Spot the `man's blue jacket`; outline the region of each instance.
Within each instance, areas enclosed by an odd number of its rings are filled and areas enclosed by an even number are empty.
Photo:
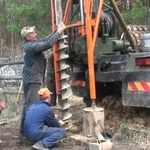
[[[42,100],[37,100],[34,104],[33,103],[27,112],[24,124],[24,134],[30,141],[34,141],[34,140],[36,136],[40,136],[40,133],[43,133],[44,130],[46,133],[46,129],[49,127],[60,127],[60,125],[57,119],[55,118],[53,109],[52,109],[50,105]]]

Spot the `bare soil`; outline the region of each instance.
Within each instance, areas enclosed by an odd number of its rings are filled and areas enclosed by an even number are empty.
[[[121,150],[119,149],[126,150],[130,149],[137,150],[150,150],[150,110],[145,108],[140,108],[128,107],[122,106],[120,97],[116,97],[110,96],[105,98],[104,98],[100,104],[98,104],[99,107],[103,107],[104,108],[105,118],[105,130],[110,131],[113,135],[112,141],[114,146],[113,150]],[[25,137],[19,134],[19,118],[20,114],[17,117],[10,120],[5,120],[5,118],[1,118],[0,123],[0,150],[31,150],[32,148],[33,143],[28,142],[25,138]],[[72,96],[71,101],[73,104],[70,110],[69,111],[73,114],[72,119],[73,120],[77,122],[75,126],[78,126],[76,132],[68,132],[68,136],[55,147],[51,149],[58,150],[87,150],[88,146],[87,145],[83,145],[80,143],[76,143],[71,140],[70,141],[69,135],[82,134],[82,112],[84,107],[85,109],[85,105],[82,101],[82,100],[76,97]]]

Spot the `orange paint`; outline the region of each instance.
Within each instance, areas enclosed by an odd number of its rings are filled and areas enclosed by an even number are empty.
[[[100,20],[102,12],[102,8],[103,6],[104,0],[100,0],[98,8],[98,11],[96,19],[94,19],[93,20],[92,15],[94,0],[83,0],[83,7],[85,19],[85,25],[82,25],[81,21],[77,22],[76,23],[67,25],[67,28],[78,27],[78,31],[81,35],[86,37],[87,43],[87,47],[88,65],[89,76],[90,94],[90,98],[93,100],[97,99],[96,98],[96,94],[95,79],[94,60],[94,51],[99,28]],[[66,6],[64,18],[63,20],[65,24],[67,24],[68,18],[70,16],[68,16],[73,0],[68,0]],[[55,28],[56,30],[56,25],[54,20],[53,19],[55,11],[54,13],[54,7],[53,0],[51,0],[52,4],[51,6],[53,7],[52,10],[53,11],[52,18],[53,32]],[[57,45],[56,44],[53,48],[54,52],[54,58],[55,62],[57,62],[58,58],[58,54],[56,53],[57,47]],[[59,68],[57,63],[54,63],[55,65],[55,69],[56,69],[55,74],[56,80],[59,81],[59,76],[56,72]],[[56,83],[57,91],[60,89],[60,84]],[[93,29],[94,27],[94,31]]]
[[[53,47],[54,61],[54,66],[55,74],[55,79],[56,91],[57,95],[61,93],[59,92],[61,87],[60,82],[58,82],[60,78],[60,74],[56,72],[59,70],[59,65],[60,64],[56,63],[55,62],[57,62],[59,58],[59,54],[56,52],[58,48],[58,46],[56,43]],[[56,20],[55,16],[55,12],[54,7],[55,9],[54,5],[53,0],[51,0],[51,6],[52,20],[52,31],[54,32],[56,29],[56,25],[55,18]]]
[[[101,0],[99,4],[97,16],[96,21],[95,20],[93,22],[92,16],[91,9],[92,9],[91,7],[93,3],[91,3],[91,1],[84,0],[85,8],[86,24],[86,30],[87,46],[88,62],[89,77],[90,93],[90,97],[93,101],[94,100],[96,99],[96,95],[95,78],[94,61],[94,50],[97,37],[98,31],[100,20],[100,19],[102,12],[102,8],[104,1],[105,0]],[[92,27],[94,26],[94,31],[92,31]],[[94,22],[95,21],[95,24]]]

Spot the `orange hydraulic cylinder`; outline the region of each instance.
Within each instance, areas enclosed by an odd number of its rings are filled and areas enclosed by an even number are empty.
[[[88,63],[89,78],[90,92],[90,98],[93,100],[97,99],[96,98],[95,82],[95,78],[94,65],[94,57],[93,53],[94,49],[92,49],[92,26],[90,12],[90,1],[84,0],[85,7],[86,21],[85,19],[86,23],[86,32],[87,36],[86,34],[87,40],[87,47]]]
[[[59,73],[56,72],[59,70],[59,63],[58,65],[57,61],[59,58],[59,56],[57,52],[56,52],[58,49],[58,47],[56,43],[53,47],[54,61],[54,65],[55,75],[55,79],[56,91],[57,95],[61,93],[59,92],[61,85],[60,87],[60,82],[59,81],[60,77]],[[51,13],[52,17],[52,31],[54,32],[56,29],[55,16],[55,12],[54,7],[55,9],[54,5],[54,1],[52,0],[51,1],[51,9],[52,15]]]
[[[101,0],[99,4],[99,7],[97,17],[94,28],[94,32],[92,31],[92,27],[93,23],[91,13],[91,1],[84,0],[85,13],[86,17],[86,29],[87,47],[88,63],[89,78],[90,92],[90,97],[93,101],[94,100],[96,99],[96,95],[95,78],[94,61],[94,50],[97,37],[98,29],[100,21],[101,14],[102,12],[102,8],[104,1],[105,0]]]

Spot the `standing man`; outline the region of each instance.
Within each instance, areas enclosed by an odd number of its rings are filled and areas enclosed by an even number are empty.
[[[38,91],[39,99],[34,104],[33,103],[27,112],[27,113],[24,124],[24,134],[27,139],[31,142],[34,142],[33,148],[39,150],[48,150],[48,148],[50,148],[66,135],[66,131],[65,129],[60,127],[61,126],[68,122],[61,121],[63,120],[58,121],[55,117],[54,112],[50,105],[52,91],[51,93],[48,89],[49,88],[42,88]]]
[[[47,50],[53,46],[58,40],[61,34],[61,33],[66,27],[63,22],[58,25],[58,29],[56,31],[44,38],[37,40],[37,34],[35,31],[35,26],[31,26],[33,27],[28,26],[24,27],[21,31],[21,35],[24,40],[22,47],[24,58],[24,65],[22,75],[23,84],[24,96],[23,106],[21,122],[20,133],[23,133],[23,129],[24,121],[26,114],[26,112],[30,105],[34,103],[38,98],[37,92],[41,87],[43,85],[44,79],[45,70],[46,62],[43,52]]]

